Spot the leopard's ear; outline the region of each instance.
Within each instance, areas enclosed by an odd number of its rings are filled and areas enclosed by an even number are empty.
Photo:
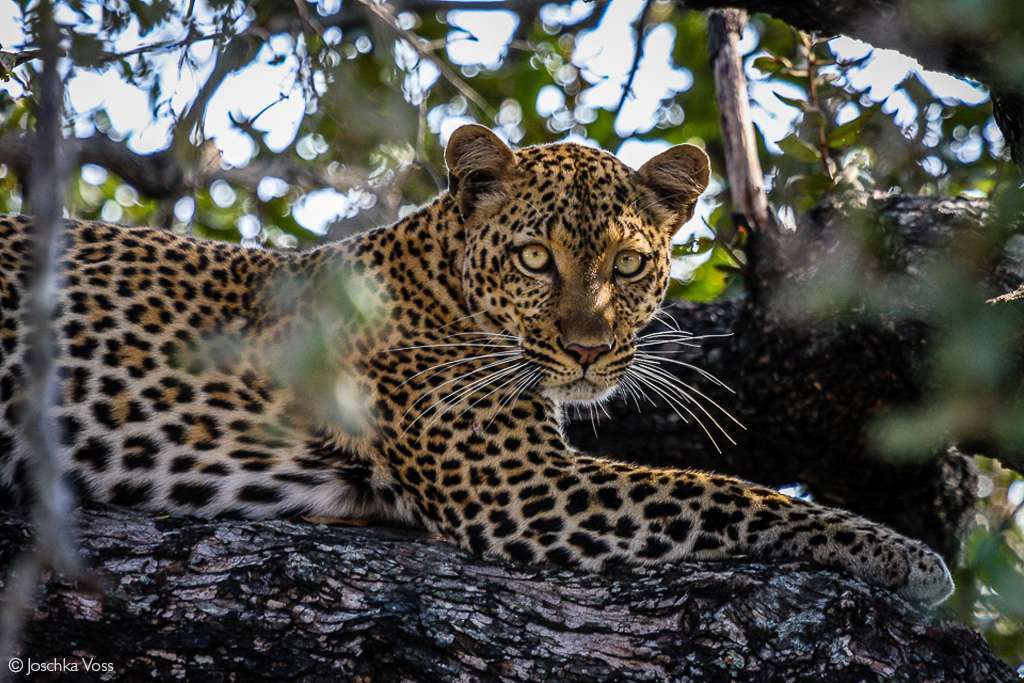
[[[705,151],[693,144],[679,144],[657,155],[645,163],[637,172],[640,182],[654,195],[650,206],[655,216],[673,232],[692,217],[697,200],[707,187],[710,175],[710,161]]]
[[[488,128],[475,124],[469,124],[456,129],[450,137],[445,152],[445,159],[449,172],[449,191],[456,200],[463,219],[467,219],[475,212],[499,201],[504,197],[504,183],[515,168],[516,162],[513,152]]]

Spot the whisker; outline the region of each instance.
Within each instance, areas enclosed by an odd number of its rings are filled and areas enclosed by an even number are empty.
[[[637,338],[640,340],[644,340],[658,338],[670,338],[679,339],[687,341],[691,341],[707,339],[731,337],[734,333],[723,333],[699,335],[678,334],[666,331],[647,334]]]
[[[511,362],[520,359],[516,357],[497,360],[473,371],[445,381],[425,393],[414,401],[402,416],[406,416],[421,402],[445,386],[464,379],[472,375],[497,366],[507,365]],[[430,407],[421,413],[417,420],[428,413],[437,405],[451,398],[465,390],[471,391],[478,385],[484,385],[495,378],[496,374],[514,370],[520,366],[514,366],[510,368],[500,368],[494,372],[472,381],[468,387],[460,387],[438,400],[431,403]]]
[[[732,336],[732,333],[724,334],[713,334],[697,336],[671,336],[668,333],[663,336],[656,336],[662,333],[655,333],[637,338],[637,347],[647,347],[673,344],[674,345],[687,346],[693,348],[702,348],[701,345],[693,342],[708,339],[720,338]]]
[[[650,381],[659,383],[665,391],[660,391],[652,385],[652,389],[660,395],[675,410],[677,406],[690,415],[696,423],[704,432],[712,443],[718,453],[722,452],[715,439],[701,419],[688,407],[678,399],[665,393],[670,389],[678,392],[678,388],[666,383],[659,377],[652,375],[646,375]],[[735,443],[723,429],[723,433],[735,446]],[[638,368],[637,371],[642,374],[646,374],[646,370]],[[699,406],[691,397],[687,397],[692,402]],[[721,431],[721,428],[716,421],[716,425]]]
[[[696,421],[696,416],[684,405],[677,399],[665,393],[665,389],[654,383],[654,379],[641,372],[637,371],[633,378],[641,385],[648,389],[667,403],[670,407],[684,423],[689,424],[691,420],[679,412],[676,407],[677,405],[691,415]]]
[[[504,382],[487,393],[465,408],[459,415],[459,418],[468,411],[502,389],[510,384],[520,381],[523,377],[518,374],[514,374],[511,378]],[[434,417],[437,419],[438,415]]]
[[[660,331],[658,332],[648,333],[637,338],[640,340],[645,340],[669,338],[674,339],[691,339],[695,336],[686,332],[666,331]]]
[[[661,321],[665,325],[674,331],[689,335],[690,333],[681,329],[678,322],[663,308],[659,308],[654,313],[652,317],[657,320]]]
[[[725,409],[714,400],[695,387],[680,379],[663,368],[658,367],[657,364],[650,361],[640,360],[645,366],[662,374],[665,378],[682,386],[686,390],[694,393],[710,403],[741,428],[746,430],[746,427],[734,416],[729,411]],[[699,402],[694,401],[699,406]]]
[[[417,377],[432,370],[469,363],[480,360],[499,357],[520,356],[520,351],[504,351],[463,358],[459,358],[441,363],[431,366],[412,375],[398,385],[397,389],[403,386]]]
[[[498,414],[508,405],[512,405],[521,395],[535,380],[539,380],[543,374],[540,370],[534,369],[531,373],[527,372],[526,377],[513,387],[508,396],[499,403],[498,407],[485,427],[489,427]]]
[[[512,387],[512,391],[499,403],[498,408],[499,411],[507,405],[511,404],[528,385],[542,373],[536,369],[532,369],[532,371],[528,371],[521,379],[519,383]]]
[[[533,356],[529,357],[530,362],[539,367],[556,373],[561,371],[563,368],[555,363],[547,360],[541,357],[537,357],[535,353]]]
[[[671,344],[679,346],[685,346],[691,348],[700,349],[703,347],[699,344],[691,343],[687,341],[664,339],[662,340],[658,340],[646,342],[638,343],[636,348],[641,348]],[[673,348],[669,350],[665,350],[664,352],[679,352]]]
[[[415,401],[406,409],[405,414],[411,410],[418,404],[444,387],[491,368],[520,360],[519,354],[513,353],[510,358],[505,358],[486,364],[483,366],[448,379],[427,391]]]
[[[476,379],[467,386],[460,387],[435,402],[422,413],[424,414],[429,412],[439,405],[443,404],[447,404],[449,408],[454,406],[477,391],[485,387],[491,382],[507,376],[512,373],[518,372],[525,364],[521,363],[513,366],[500,368],[482,378]]]
[[[456,319],[436,329],[442,330],[452,326],[462,321],[478,317],[485,314],[487,311],[479,311],[479,312],[470,314]]]
[[[638,351],[634,357],[640,359],[645,359],[654,362],[667,362],[694,370],[707,379],[730,392],[734,394],[737,392],[711,373],[700,367],[674,358],[667,358],[651,355],[657,352]]]
[[[502,372],[513,369],[521,365],[521,358],[517,357],[495,361],[473,371],[465,373],[449,379],[427,392],[416,401],[419,401],[437,392],[444,387],[450,384],[464,380],[474,374],[493,368],[497,368],[490,373],[472,380],[469,384],[454,388],[446,397],[450,397],[466,389],[471,389],[475,383],[486,383],[487,380],[494,377],[496,373]],[[510,366],[509,363],[517,363]],[[441,401],[447,400],[444,397]]]
[[[514,348],[518,348],[518,345],[512,344],[469,343],[465,342],[462,343],[450,343],[432,344],[416,345],[392,348],[383,350],[382,352],[387,352],[407,350],[443,348],[469,347]]]
[[[632,399],[638,413],[642,412],[637,393],[637,388],[633,379],[626,374],[624,374],[619,381],[619,387],[621,388],[628,398]],[[651,401],[641,390],[640,395],[649,401],[654,405],[654,401]]]
[[[669,377],[661,376],[656,372],[651,372],[648,376],[652,381],[657,383],[667,390],[671,390],[678,393],[678,398],[693,404],[698,409],[703,413],[732,445],[737,444],[731,436],[705,407],[691,395],[679,386],[669,381]],[[718,446],[711,435],[709,431],[702,421],[697,415],[684,406],[683,407],[694,417],[697,422],[712,440],[717,450]],[[650,371],[650,369],[637,369],[641,373]]]
[[[474,331],[470,332],[460,332],[448,334],[440,339],[446,339],[452,337],[467,336],[491,338],[498,338],[512,340],[519,342],[522,338],[518,336],[509,334],[479,331]]]
[[[726,337],[733,336],[732,332],[724,333],[712,333],[701,335],[695,335],[686,331],[664,330],[644,334],[638,337],[638,339],[645,339],[663,337],[667,336],[671,337],[687,339],[700,339]]]

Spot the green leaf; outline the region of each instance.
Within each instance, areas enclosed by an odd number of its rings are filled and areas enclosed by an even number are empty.
[[[726,291],[734,279],[735,275],[740,272],[739,265],[722,245],[715,245],[710,258],[694,271],[692,279],[688,282],[673,279],[670,284],[667,296],[673,299],[682,299],[697,302],[709,302],[720,298]]]
[[[820,151],[811,144],[803,140],[793,133],[777,143],[785,154],[803,162],[815,162],[821,159]]]
[[[672,250],[672,257],[680,257],[695,256],[707,253],[715,246],[715,239],[707,237],[702,237],[693,239],[683,244],[675,245]]]
[[[835,183],[822,173],[816,173],[795,175],[788,180],[785,187],[785,195],[789,203],[800,212],[806,212],[819,203],[827,193],[835,189]]]
[[[75,33],[72,38],[69,52],[69,56],[76,65],[88,67],[95,67],[99,65],[100,58],[105,54],[103,41],[96,36],[84,33]]]
[[[773,74],[781,70],[785,66],[777,57],[763,56],[756,58],[753,62],[753,67],[767,74]]]
[[[834,148],[840,148],[848,146],[856,142],[864,126],[873,114],[874,110],[870,109],[859,116],[835,128],[828,133],[827,140],[829,147]]]
[[[0,50],[0,81],[6,81],[10,80],[10,76],[17,64],[17,54]]]
[[[804,112],[810,111],[813,107],[807,101],[789,97],[782,95],[777,92],[773,92],[772,94],[781,101],[788,105],[799,109]]]

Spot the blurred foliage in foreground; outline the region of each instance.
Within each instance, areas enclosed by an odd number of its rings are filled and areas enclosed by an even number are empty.
[[[74,216],[156,226],[222,240],[287,249],[306,247],[394,219],[437,193],[444,183],[442,143],[457,125],[474,120],[491,126],[516,145],[571,139],[601,146],[637,163],[668,145],[689,141],[705,146],[716,170],[725,168],[708,56],[706,17],[666,1],[524,3],[519,11],[449,11],[421,2],[422,11],[392,13],[388,6],[362,2],[241,3],[225,0],[174,4],[77,0],[59,4],[69,43],[67,119],[69,133],[122,140],[136,153],[167,150],[190,178],[176,197],[149,199],[103,168],[88,166],[75,170],[67,207]],[[853,206],[870,191],[1010,199],[1013,173],[985,91],[963,85],[937,92],[946,81],[863,45],[802,34],[775,20],[756,15],[742,42],[771,200],[784,226],[822,200]],[[1024,448],[1019,365],[1019,303],[992,308],[969,276],[979,264],[964,258],[929,275],[926,317],[937,330],[928,382],[934,389],[921,405],[878,424],[877,442],[892,458],[930,457],[947,438],[982,438],[1003,448]],[[1007,662],[1024,663],[1023,483],[1018,475],[984,459],[987,500],[969,537],[954,607],[959,617],[979,628]],[[733,227],[725,181],[716,175],[696,221],[679,234],[672,296],[706,302],[743,293],[744,232]],[[942,0],[926,4],[929,31],[991,36],[994,53],[1008,65],[1019,64],[1018,46],[999,43],[1000,27],[1024,24],[1021,3]],[[11,69],[9,56],[31,49],[33,29],[28,0],[16,0],[23,19],[24,45],[0,45],[0,136],[31,129],[36,61]],[[0,212],[23,209],[22,186],[12,169],[0,166]],[[891,283],[855,283],[868,300],[883,300]],[[853,285],[846,280],[819,291],[835,305]],[[985,253],[1001,248],[1010,231],[994,223]],[[116,96],[89,96],[106,88]]]
[[[804,321],[807,317],[834,320],[837,315],[868,322],[909,320],[929,326],[929,343],[923,351],[919,384],[929,389],[916,403],[892,409],[875,421],[870,435],[876,451],[895,462],[909,462],[932,458],[954,442],[966,453],[992,456],[1024,453],[1024,300],[991,302],[997,294],[981,281],[1001,257],[1024,263],[1024,233],[1017,222],[1004,218],[1024,215],[1024,193],[1005,187],[993,196],[988,222],[932,254],[927,262],[915,264],[920,272],[909,275],[903,264],[894,264],[877,215],[853,207],[844,214],[846,242],[836,253],[825,256],[813,281],[784,292],[785,306],[797,308]],[[1019,666],[1024,660],[1024,477],[989,458],[979,456],[982,501],[972,526],[965,530],[962,564],[956,571],[957,592],[944,611],[979,628],[1002,658]]]

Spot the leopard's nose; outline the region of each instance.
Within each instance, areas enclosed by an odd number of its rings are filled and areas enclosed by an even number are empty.
[[[585,345],[577,343],[571,343],[567,344],[560,339],[561,347],[585,369],[591,365],[602,355],[612,349],[611,345],[606,343],[597,345]]]

